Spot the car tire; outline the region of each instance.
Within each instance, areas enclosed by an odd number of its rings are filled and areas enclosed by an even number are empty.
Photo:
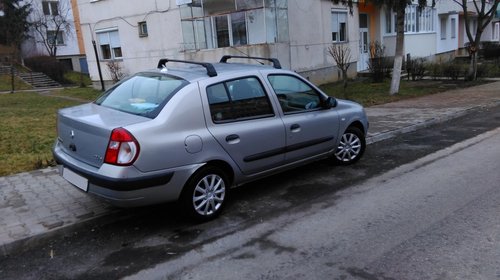
[[[189,179],[184,188],[180,200],[182,209],[187,216],[197,221],[202,222],[210,220],[218,216],[221,212],[227,199],[227,194],[229,187],[228,177],[223,170],[215,166],[205,166],[200,169]]]
[[[365,136],[363,132],[359,128],[355,127],[348,127],[345,132],[341,136],[339,144],[333,156],[334,162],[339,165],[349,165],[354,163],[358,161],[362,156],[365,150],[366,146]]]

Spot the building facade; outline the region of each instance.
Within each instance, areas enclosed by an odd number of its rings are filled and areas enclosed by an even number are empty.
[[[132,73],[140,70],[154,68],[160,58],[171,58],[215,62],[226,54],[271,57],[277,57],[284,67],[292,69],[318,83],[337,80],[339,73],[326,49],[334,43],[347,44],[352,48],[352,63],[357,62],[358,35],[357,12],[351,15],[346,7],[333,5],[329,0],[311,1],[265,0],[244,1],[240,0],[147,0],[138,5],[132,0],[78,0],[78,6],[80,10],[82,31],[86,50],[93,50],[95,43],[96,51],[87,51],[90,73],[94,82],[99,79],[97,66],[101,66],[103,79],[109,81],[112,77],[108,65],[112,63],[119,63],[124,74]]]
[[[110,82],[116,77],[155,67],[159,59],[166,58],[216,62],[224,55],[240,55],[278,58],[284,67],[294,70],[316,83],[322,83],[339,80],[340,72],[328,51],[329,46],[340,44],[349,48],[351,52],[350,75],[367,70],[370,57],[370,42],[378,41],[386,47],[386,56],[393,56],[395,51],[396,29],[396,14],[389,9],[376,7],[362,0],[350,11],[345,6],[332,4],[331,0],[304,1],[290,0],[145,0],[139,5],[133,0],[77,0],[91,79],[96,82],[100,79],[97,68],[101,67],[103,80]],[[442,0],[434,7],[419,8],[416,1],[406,9],[404,51],[412,57],[454,57],[467,41],[460,7],[451,0]],[[498,22],[493,22],[483,34],[484,40],[490,41],[496,38]],[[119,73],[115,73],[118,65]]]
[[[79,13],[76,0],[35,0],[30,2],[32,9],[29,20],[32,24],[30,31],[29,37],[22,45],[22,56],[26,58],[43,55],[51,55],[63,63],[71,70],[88,73],[85,51],[79,18]]]

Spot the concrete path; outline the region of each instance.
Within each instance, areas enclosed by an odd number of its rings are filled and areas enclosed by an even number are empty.
[[[121,210],[115,208],[78,190],[59,176],[56,168],[49,168],[0,178],[0,255],[6,255],[26,248],[57,234],[87,225],[92,222],[99,222],[98,219],[106,220],[109,215]],[[466,114],[471,110],[481,107],[495,106],[500,105],[500,81],[463,89],[451,90],[446,92],[413,99],[395,102],[366,108],[370,123],[370,127],[367,142],[372,143],[393,137],[399,134],[410,132],[436,123],[448,121]]]

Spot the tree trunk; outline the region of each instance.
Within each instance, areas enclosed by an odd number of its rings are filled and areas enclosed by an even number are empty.
[[[396,31],[397,29],[396,41],[396,45],[394,61],[392,76],[390,91],[390,95],[396,95],[399,91],[401,77],[401,73],[404,51],[404,21],[405,15],[406,1],[398,1],[401,3],[397,7],[396,16],[397,14]]]
[[[477,79],[477,51],[470,53],[470,62],[467,75],[467,80],[469,81],[473,81]]]

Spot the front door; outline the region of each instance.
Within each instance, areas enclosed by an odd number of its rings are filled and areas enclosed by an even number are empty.
[[[360,28],[359,31],[360,32],[359,37],[359,59],[357,65],[357,70],[358,72],[363,71],[368,69],[368,65],[370,57],[369,52],[369,36],[368,19],[368,15],[366,14],[360,14],[359,17]]]
[[[282,118],[285,126],[286,140],[286,154],[285,159],[287,163],[293,162],[322,155],[334,149],[339,128],[338,113],[333,109],[322,109],[321,104],[325,97],[306,82],[296,76],[284,74],[269,74],[268,81],[274,92],[279,102],[282,112]]]

